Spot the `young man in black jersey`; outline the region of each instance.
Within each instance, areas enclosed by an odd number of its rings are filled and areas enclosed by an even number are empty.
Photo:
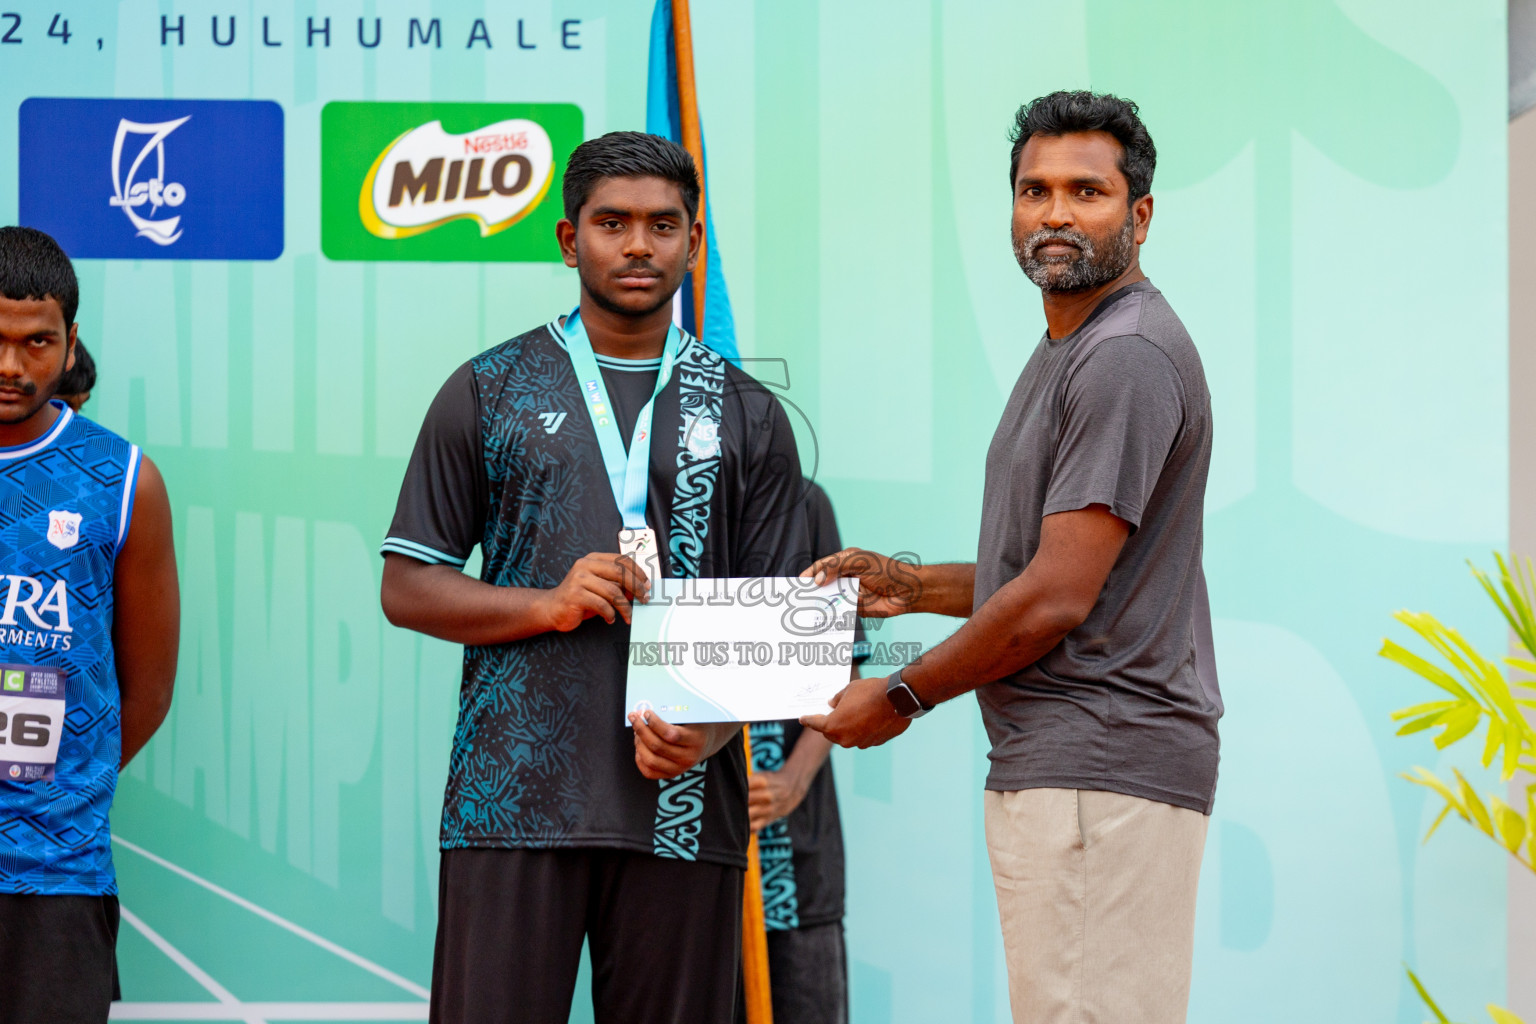
[[[444,809],[438,932],[430,1013],[438,1022],[548,1022],[568,1017],[583,938],[590,944],[597,1021],[654,1023],[730,1021],[737,987],[743,874],[748,834],[746,769],[739,724],[684,726],[622,714],[630,608],[650,587],[645,565],[668,577],[790,575],[802,569],[809,547],[802,513],[799,457],[784,410],[760,385],[672,324],[672,299],[696,260],[702,236],[697,172],[686,150],[656,136],[614,132],[576,148],[565,171],[559,241],[581,284],[579,307],[481,354],[452,374],[427,413],[386,541],[382,601],[391,622],[467,646],[459,714]],[[461,570],[477,543],[484,558],[478,581]]]

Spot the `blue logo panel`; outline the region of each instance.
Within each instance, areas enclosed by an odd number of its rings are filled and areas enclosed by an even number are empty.
[[[30,98],[21,103],[19,119],[19,222],[52,234],[72,258],[274,260],[283,252],[284,119],[280,105],[269,101],[55,99]]]

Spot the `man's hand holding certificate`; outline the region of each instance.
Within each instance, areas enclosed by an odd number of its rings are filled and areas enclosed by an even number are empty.
[[[858,579],[840,578],[819,586],[807,579],[787,577],[754,577],[735,579],[654,579],[648,603],[634,605],[627,665],[626,714],[654,711],[669,724],[793,719],[829,710],[828,700],[848,684],[858,597]]]

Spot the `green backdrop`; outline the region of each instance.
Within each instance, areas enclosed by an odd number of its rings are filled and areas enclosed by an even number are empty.
[[[1217,421],[1206,551],[1227,713],[1222,773],[1201,890],[1191,1021],[1422,1020],[1400,964],[1414,964],[1454,1017],[1503,997],[1504,861],[1494,846],[1454,824],[1423,848],[1418,840],[1437,808],[1394,773],[1435,756],[1426,741],[1393,739],[1385,714],[1423,691],[1373,654],[1395,607],[1432,608],[1488,649],[1504,638],[1461,564],[1506,542],[1505,46],[1502,2],[1405,0],[1022,2],[698,0],[693,16],[716,221],[744,355],[784,358],[848,542],[941,560],[974,556],[984,448],[1010,385],[1044,326],[1037,296],[1008,250],[1007,127],[1019,102],[1063,85],[1114,90],[1137,100],[1162,153],[1145,265],[1187,323],[1206,361]],[[73,10],[69,45],[45,35],[57,1],[13,0],[24,42],[0,47],[0,98],[9,112],[29,95],[273,99],[286,113],[286,251],[277,262],[82,261],[81,335],[98,354],[101,379],[87,413],[145,445],[170,485],[185,601],[181,671],[172,718],[122,781],[114,819],[124,909],[122,1015],[146,1019],[423,1019],[433,940],[437,820],[456,701],[458,651],[386,626],[377,607],[380,542],[421,416],[438,383],[463,359],[572,305],[577,282],[562,265],[533,263],[331,262],[321,250],[320,111],[331,100],[576,104],[587,136],[643,124],[649,3],[270,0],[254,4],[134,0]],[[1006,984],[980,818],[986,745],[973,701],[956,700],[885,749],[835,755],[850,856],[848,928],[855,1022],[1006,1021]],[[15,220],[16,116],[0,116],[0,220]],[[952,623],[919,619],[886,625],[877,638],[938,640]],[[210,44],[208,18],[235,15],[241,35],[229,49]],[[441,45],[410,45],[410,19],[441,19]],[[185,45],[160,45],[160,18],[185,18]],[[305,46],[306,20],[328,18],[332,45]],[[357,45],[357,18],[383,26],[378,48]],[[467,47],[480,17],[490,41]]]

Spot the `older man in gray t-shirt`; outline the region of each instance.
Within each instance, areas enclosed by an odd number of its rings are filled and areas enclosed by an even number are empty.
[[[1202,505],[1211,452],[1211,405],[1197,351],[1162,294],[1144,279],[1106,297],[1082,326],[1062,339],[1042,338],[1014,389],[987,455],[980,544],[974,586],[975,609],[1024,571],[1039,549],[1043,517],[1100,503],[1131,529],[1087,619],[1038,660],[976,691],[992,747],[987,789],[1001,791],[1054,787],[1113,791],[1210,813],[1216,782],[1218,751],[1216,721],[1221,713],[1202,565]]]
[[[1012,1011],[1017,1024],[1176,1024],[1187,1012],[1199,867],[1217,779],[1220,703],[1202,561],[1202,516],[1212,437],[1210,399],[1198,352],[1176,314],[1139,268],[1139,250],[1150,229],[1155,148],[1133,104],[1112,96],[1062,92],[1042,97],[1018,111],[1012,160],[1014,250],[1023,271],[1041,289],[1048,327],[1013,389],[989,449],[977,564],[911,566],[853,548],[814,563],[809,574],[859,576],[864,615],[936,612],[968,619],[953,636],[888,678],[856,681],[840,694],[831,713],[803,720],[843,745],[872,746],[898,735],[936,703],[975,689],[992,746],[985,798],[986,826],[1009,970]]]

